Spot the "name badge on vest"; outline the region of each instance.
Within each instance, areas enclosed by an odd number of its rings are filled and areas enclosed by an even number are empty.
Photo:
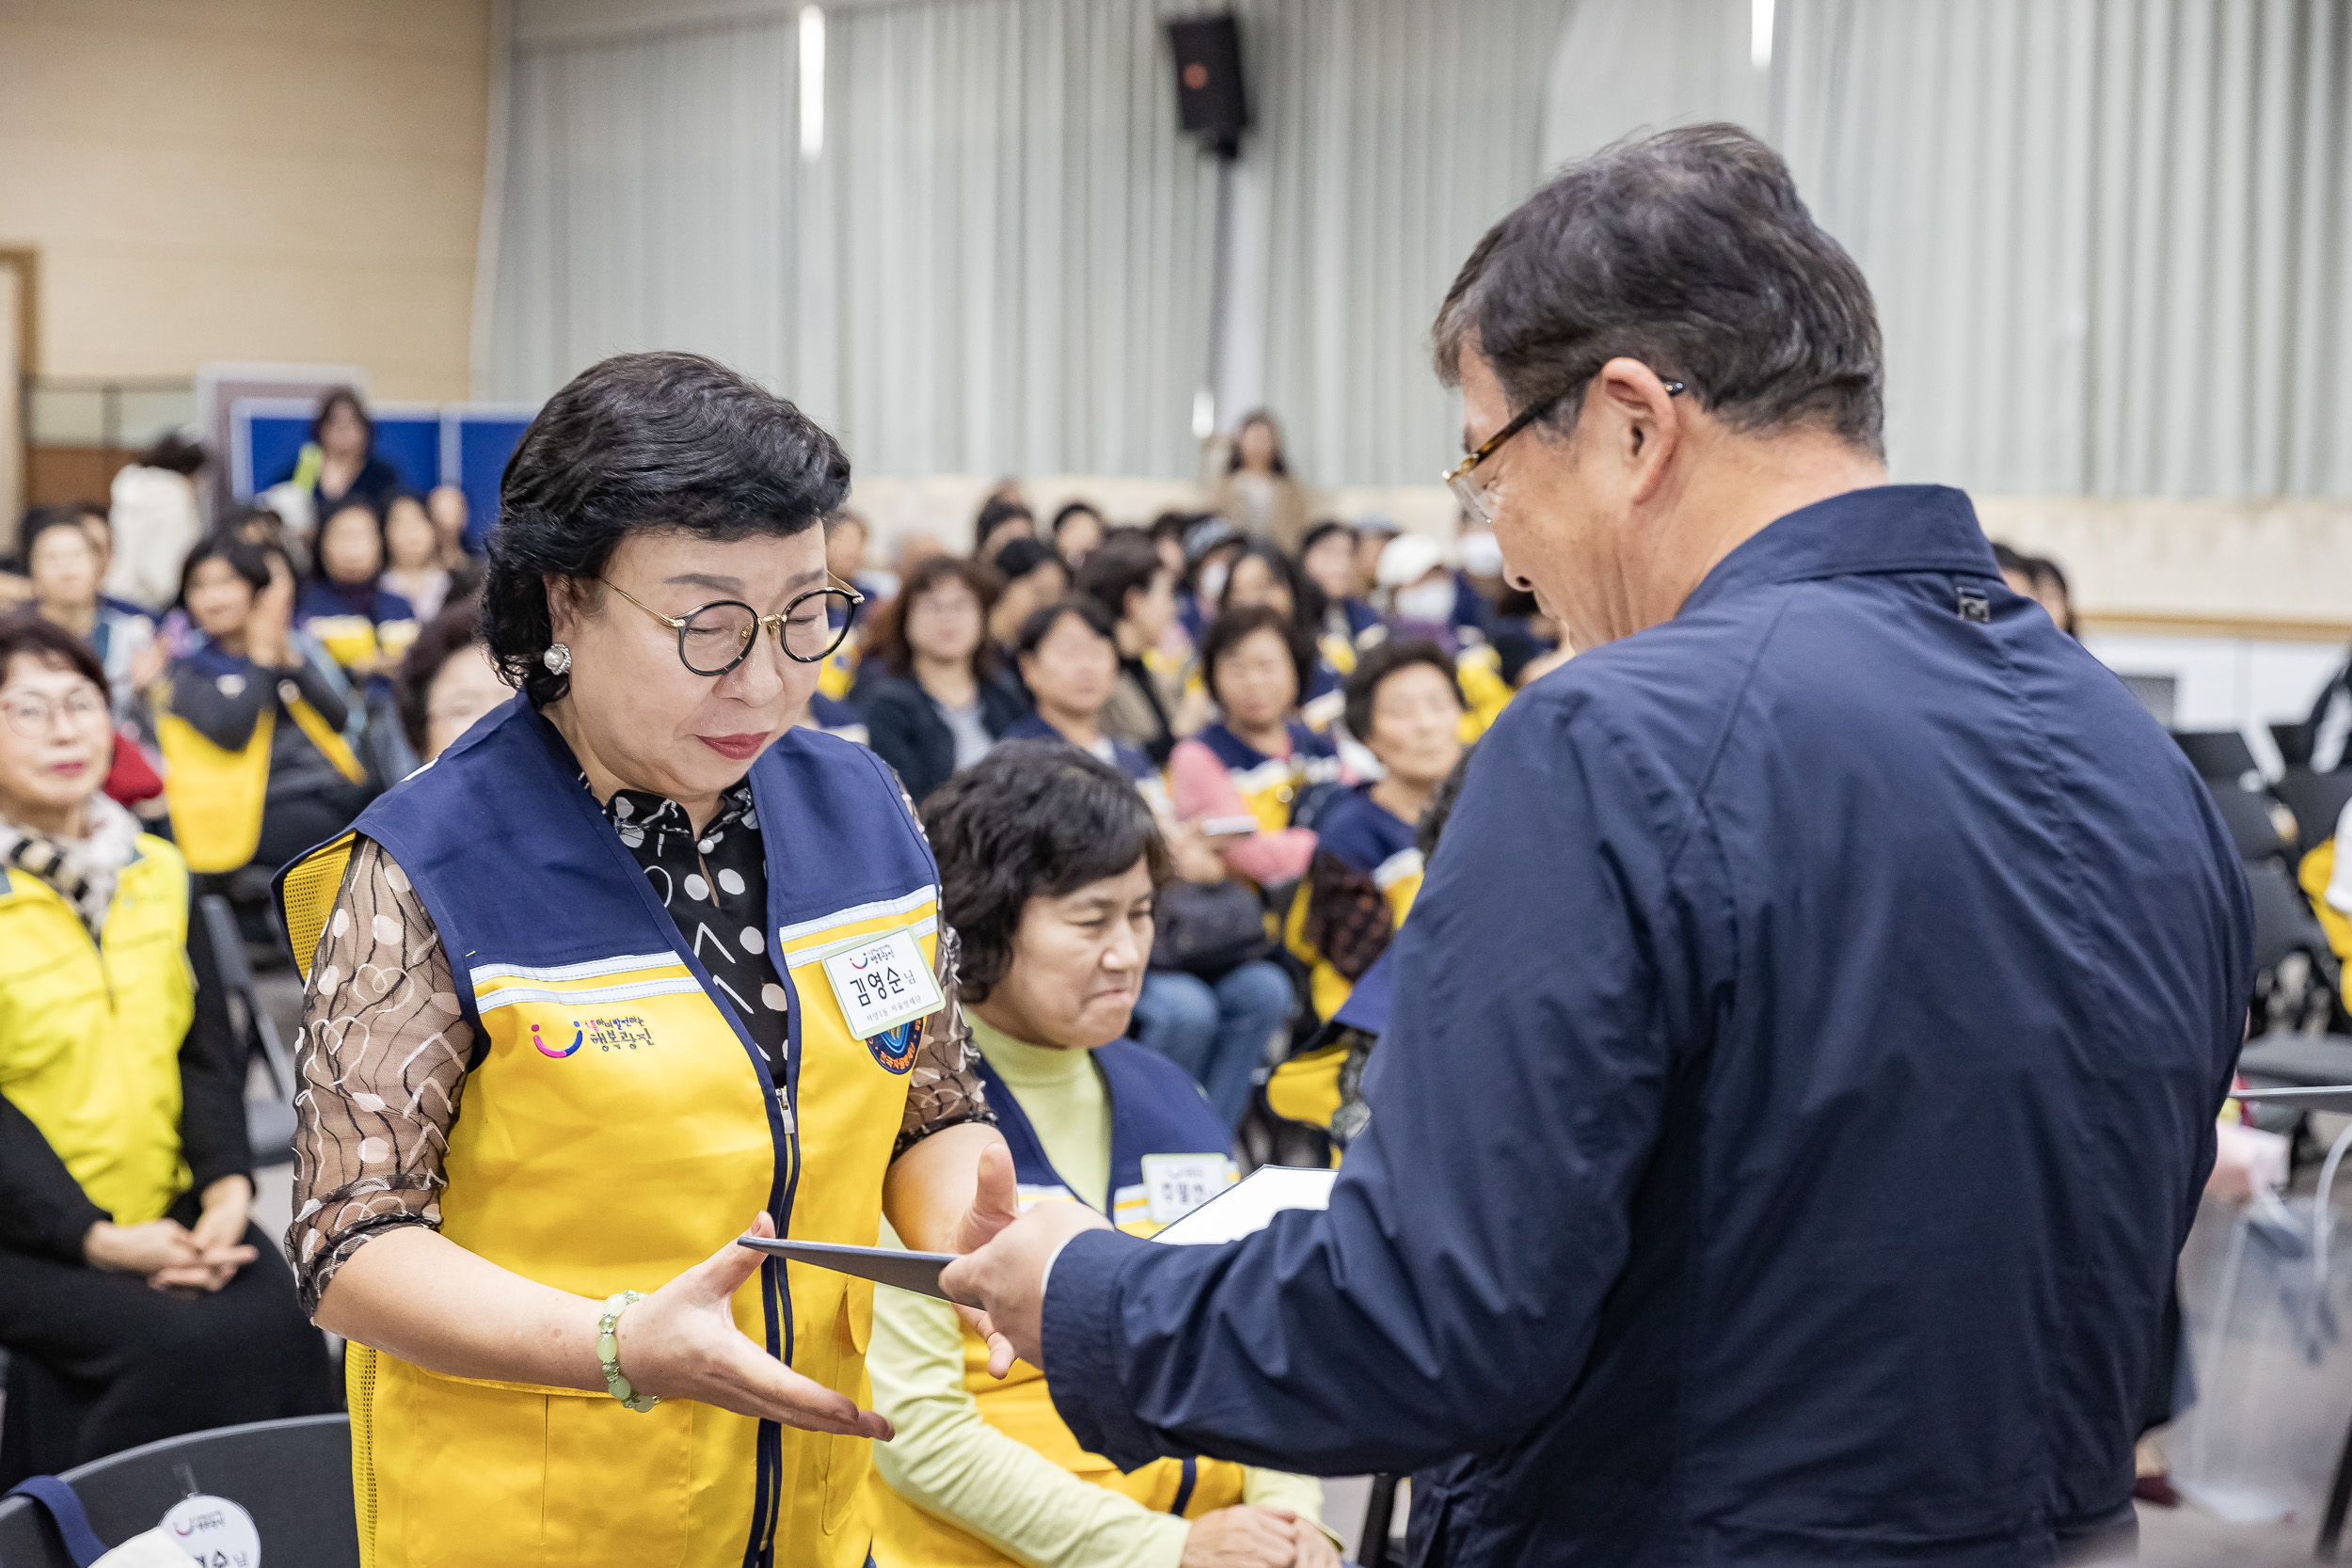
[[[1151,1221],[1153,1226],[1168,1226],[1232,1184],[1234,1179],[1231,1160],[1221,1153],[1155,1154],[1142,1156],[1140,1163]]]
[[[900,929],[824,958],[822,964],[851,1034],[864,1039],[881,1066],[895,1074],[910,1071],[922,1020],[945,1006],[945,998],[914,936]]]

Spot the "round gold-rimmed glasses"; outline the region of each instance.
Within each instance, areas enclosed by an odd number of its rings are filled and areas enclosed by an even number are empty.
[[[608,579],[600,579],[618,595],[675,632],[680,660],[691,673],[708,677],[724,676],[748,657],[762,628],[770,632],[788,658],[801,663],[818,664],[840,647],[866,596],[851,588],[825,586],[798,594],[777,614],[763,617],[749,604],[734,600],[713,601],[676,618],[657,611]]]

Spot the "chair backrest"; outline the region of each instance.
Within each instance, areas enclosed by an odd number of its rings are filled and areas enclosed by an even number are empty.
[[[2250,771],[2258,771],[2258,765],[2245,735],[2236,729],[2198,731],[2175,730],[2170,733],[2201,775],[2209,781],[2234,784]]]
[[[2242,860],[2251,863],[2272,860],[2286,864],[2291,847],[2281,836],[2272,814],[2272,802],[2266,795],[2246,790],[2223,781],[2208,781],[2217,805]]]
[[[265,1561],[316,1568],[357,1568],[359,1560],[351,1485],[348,1418],[330,1415],[234,1426],[167,1439],[103,1458],[67,1472],[61,1477],[79,1497],[97,1535],[110,1547],[154,1527],[191,1488],[236,1501],[253,1516]],[[0,1501],[0,1568],[72,1568],[72,1561],[44,1512],[28,1498]]]
[[[206,895],[198,901],[198,916],[203,921],[229,1005],[232,1027],[245,1046],[246,1062],[259,1056],[275,1091],[272,1101],[247,1102],[247,1134],[256,1164],[265,1166],[292,1162],[296,1119],[292,1104],[294,1089],[294,1069],[271,1015],[262,1002],[230,901],[221,895]]]
[[[2316,773],[2306,768],[2288,768],[2274,786],[2275,795],[2294,813],[2297,822],[2299,849],[2304,854],[2333,835],[2347,802],[2352,802],[2352,768]]]

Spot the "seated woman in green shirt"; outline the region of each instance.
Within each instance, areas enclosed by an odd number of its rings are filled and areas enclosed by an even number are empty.
[[[941,915],[961,940],[961,991],[986,1091],[1013,1156],[1022,1204],[1067,1200],[1093,1205],[1123,1229],[1148,1236],[1233,1179],[1229,1131],[1189,1076],[1124,1036],[1152,948],[1153,891],[1169,874],[1168,852],[1142,800],[1118,770],[1068,745],[1009,741],[934,792],[923,810],[942,885]],[[1000,1382],[987,1374],[988,1349],[947,1305],[904,1291],[878,1291],[869,1360],[876,1406],[897,1428],[896,1441],[876,1447],[872,1491],[876,1568],[1018,1564],[1052,1568],[1337,1568],[1337,1547],[1318,1525],[1321,1489],[1316,1481],[1200,1457],[1167,1458],[1127,1474],[1084,1450],[1055,1412],[1042,1371],[1022,1361]]]

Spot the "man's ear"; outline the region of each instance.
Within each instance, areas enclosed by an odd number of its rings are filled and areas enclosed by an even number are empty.
[[[1661,486],[1684,433],[1680,407],[1654,371],[1638,359],[1622,356],[1608,361],[1597,374],[1592,394],[1610,421],[1610,442],[1629,470],[1629,499],[1638,503],[1648,501]]]

